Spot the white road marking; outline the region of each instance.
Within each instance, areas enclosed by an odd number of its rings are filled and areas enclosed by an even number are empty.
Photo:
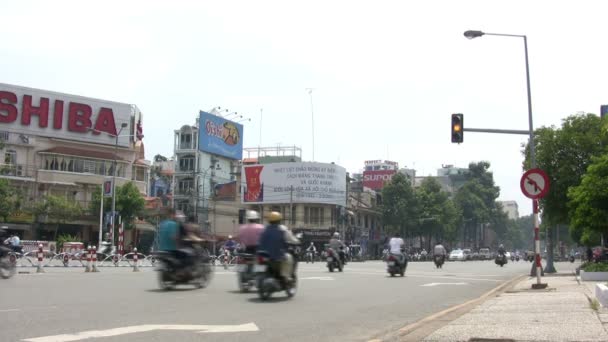
[[[299,279],[303,280],[324,280],[322,281],[329,280],[336,280],[332,277],[306,277],[302,278]]]
[[[443,276],[438,274],[433,276],[407,273],[406,271],[405,277],[418,278],[443,279],[456,280],[482,281],[493,282],[501,282],[504,280],[494,279],[475,278],[467,277]],[[375,272],[357,272],[359,271],[349,272],[345,271],[344,274],[352,274],[373,275],[377,275],[388,274],[387,272],[383,272],[379,271]]]
[[[21,311],[21,309],[0,309],[0,312],[12,312]]]
[[[251,332],[260,330],[255,323],[248,323],[239,325],[144,325],[124,327],[104,330],[97,330],[85,331],[73,334],[67,334],[32,338],[21,340],[29,342],[66,342],[83,340],[91,338],[97,338],[117,336],[127,334],[147,332],[157,330],[172,330],[195,331],[199,333],[215,333],[238,332]]]
[[[432,283],[421,285],[419,286],[427,287],[431,287],[443,285],[468,285],[468,283],[467,283],[461,282],[463,283]]]

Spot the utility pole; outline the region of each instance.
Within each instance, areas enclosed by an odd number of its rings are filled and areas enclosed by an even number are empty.
[[[293,211],[293,186],[291,186],[290,189],[290,208],[289,215],[290,221],[289,219],[290,225],[293,225],[293,221],[292,217]]]

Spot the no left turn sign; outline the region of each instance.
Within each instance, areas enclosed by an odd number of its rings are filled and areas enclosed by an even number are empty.
[[[539,199],[545,196],[549,189],[549,179],[546,173],[540,169],[536,168],[527,171],[522,177],[520,182],[520,186],[522,191],[525,196],[531,199]]]

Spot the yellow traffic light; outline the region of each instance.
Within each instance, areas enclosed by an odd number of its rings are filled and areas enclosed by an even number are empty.
[[[452,114],[451,119],[451,135],[452,143],[462,143],[463,141],[463,114]]]

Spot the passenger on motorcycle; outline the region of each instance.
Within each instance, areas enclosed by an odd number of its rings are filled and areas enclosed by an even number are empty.
[[[260,222],[260,216],[257,211],[252,210],[248,210],[245,215],[248,222],[240,227],[239,232],[238,239],[240,240],[241,244],[245,246],[245,253],[251,254],[255,254],[257,250],[258,244],[260,237],[264,230],[264,226]]]
[[[395,234],[390,240],[389,243],[390,251],[389,249],[390,254],[396,256],[399,263],[402,264],[405,262],[405,255],[403,254],[404,242],[402,238],[397,235],[399,234]]]
[[[337,232],[335,232],[332,239],[330,239],[329,246],[334,252],[338,252],[339,255],[341,260],[342,264],[346,263],[345,253],[344,251],[345,247],[344,243],[340,240],[340,234]]]
[[[267,253],[271,262],[276,263],[280,263],[280,274],[284,281],[291,281],[293,273],[293,261],[294,257],[288,252],[289,245],[298,245],[300,242],[286,226],[280,224],[283,216],[278,212],[273,211],[269,214],[268,219],[269,223],[264,230],[260,237],[258,245],[258,249]]]
[[[433,255],[436,256],[438,255],[441,256],[445,259],[447,256],[447,251],[441,242],[436,242],[438,243],[434,246]]]

